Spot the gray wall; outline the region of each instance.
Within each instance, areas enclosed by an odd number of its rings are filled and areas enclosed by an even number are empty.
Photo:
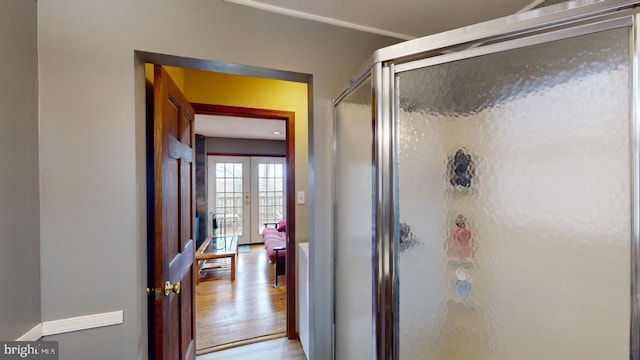
[[[213,154],[252,155],[277,156],[286,156],[286,145],[285,141],[271,140],[243,139],[221,138],[206,137],[206,148],[208,154],[215,153]]]
[[[93,330],[70,333],[48,338],[61,341],[60,347],[65,360],[104,359],[145,359],[147,351],[146,241],[145,94],[144,66],[135,58],[134,51],[139,50],[313,74],[313,107],[312,172],[310,188],[316,191],[309,196],[310,222],[311,280],[315,287],[311,295],[314,337],[311,346],[316,359],[329,359],[332,310],[330,144],[332,108],[331,102],[362,63],[378,48],[396,42],[392,39],[268,13],[218,0],[113,0],[38,0],[38,40],[40,83],[41,224],[42,271],[42,317],[44,321],[124,309],[124,324]],[[110,349],[99,352],[93,349]]]
[[[0,311],[0,340],[15,340],[40,323],[40,228],[38,150],[38,124],[37,31],[36,0],[1,0],[0,5],[1,20],[0,25],[0,78],[2,82],[0,89],[0,233]]]

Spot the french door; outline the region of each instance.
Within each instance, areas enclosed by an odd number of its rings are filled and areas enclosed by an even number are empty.
[[[262,242],[261,233],[267,223],[274,223],[285,218],[285,187],[285,157],[252,157],[230,156],[208,156],[208,195],[209,221],[216,223],[210,225],[217,234],[234,233],[238,235],[238,244],[245,244],[258,243]]]
[[[249,243],[250,225],[246,219],[250,218],[250,188],[249,173],[250,159],[245,157],[208,156],[208,203],[209,215],[208,220],[211,224],[207,227],[215,234],[237,234],[239,244]]]
[[[286,191],[285,176],[285,157],[251,157],[251,164],[251,243],[258,243],[263,242],[261,234],[266,224],[275,223],[285,218],[285,195]]]

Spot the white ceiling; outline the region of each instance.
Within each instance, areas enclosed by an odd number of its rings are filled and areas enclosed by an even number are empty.
[[[203,115],[197,114],[195,117],[195,133],[210,137],[275,140],[285,140],[286,132],[286,122],[281,120],[260,119],[239,117],[211,115]],[[273,134],[274,130],[280,132],[280,134]]]
[[[225,1],[291,16],[309,19],[403,39],[419,37],[474,24],[538,7],[563,2],[556,0],[395,0],[321,0],[225,0]]]

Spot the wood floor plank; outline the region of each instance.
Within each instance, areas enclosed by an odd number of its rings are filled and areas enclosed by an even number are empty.
[[[279,281],[282,285],[278,288],[273,288],[274,266],[269,263],[263,244],[251,245],[249,252],[238,253],[236,281],[230,282],[230,268],[228,259],[220,259],[219,267],[208,269],[196,288],[196,347],[199,354],[221,346],[274,334],[286,332],[286,284],[284,276],[280,276]]]

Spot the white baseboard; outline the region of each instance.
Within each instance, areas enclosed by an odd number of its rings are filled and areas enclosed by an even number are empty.
[[[40,323],[23,335],[17,339],[15,340],[18,341],[36,341],[40,339],[43,335],[43,327],[41,323]]]
[[[119,324],[123,324],[123,310],[112,312],[88,315],[51,321],[43,322],[43,336],[53,335],[58,334],[107,326]]]
[[[63,319],[51,321],[47,321],[37,325],[18,339],[16,341],[35,341],[39,339],[43,336],[47,336],[95,328],[121,324],[123,323],[123,310],[89,315]]]

